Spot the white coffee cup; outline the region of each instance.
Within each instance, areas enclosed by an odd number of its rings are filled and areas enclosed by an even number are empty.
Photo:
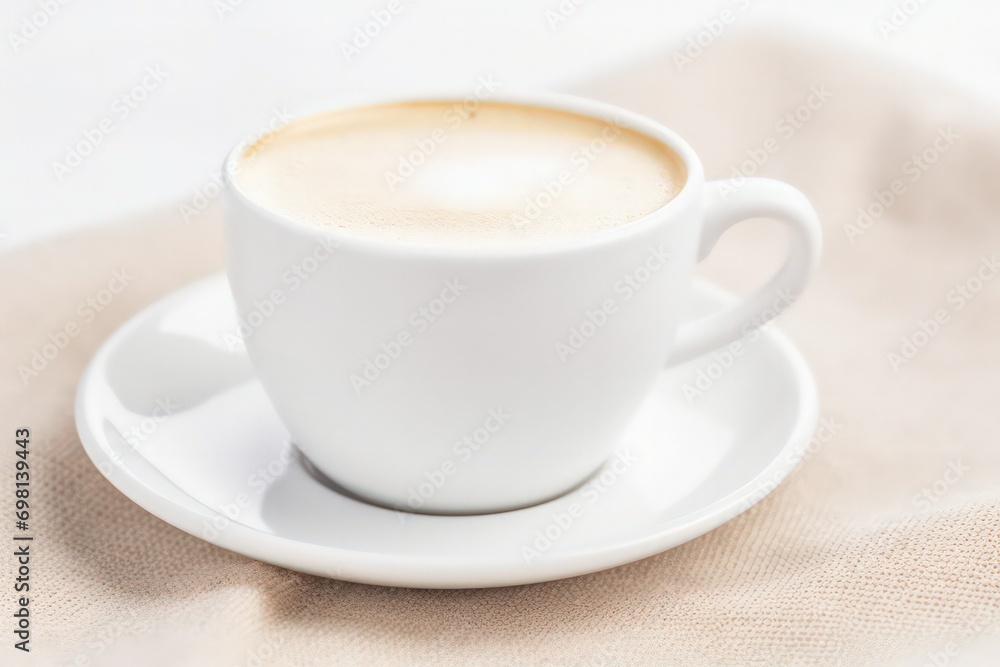
[[[644,218],[598,234],[519,245],[471,244],[416,244],[344,235],[267,211],[242,192],[235,178],[246,144],[230,153],[224,169],[229,181],[226,233],[229,276],[251,363],[297,446],[318,470],[342,488],[366,500],[402,510],[452,514],[497,512],[532,505],[561,495],[583,482],[606,461],[665,364],[678,364],[736,340],[754,328],[778,295],[798,297],[819,257],[822,236],[815,211],[802,193],[784,183],[766,179],[705,183],[702,165],[690,146],[671,131],[645,117],[605,104],[562,95],[506,96],[508,101],[609,119],[668,145],[684,160],[687,180],[675,198]],[[696,266],[726,229],[745,219],[764,217],[786,222],[793,238],[785,264],[766,285],[725,312],[700,321],[680,322]],[[628,275],[636,287],[630,294],[614,288]]]

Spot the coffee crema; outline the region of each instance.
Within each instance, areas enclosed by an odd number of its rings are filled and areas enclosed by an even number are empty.
[[[297,221],[326,227],[354,236],[413,241],[459,241],[512,242],[586,236],[633,222],[663,206],[681,191],[686,175],[682,160],[670,147],[648,136],[609,121],[565,111],[514,103],[484,102],[472,110],[457,100],[379,105],[327,112],[299,119],[245,150],[235,176],[236,185],[252,200],[267,209]]]

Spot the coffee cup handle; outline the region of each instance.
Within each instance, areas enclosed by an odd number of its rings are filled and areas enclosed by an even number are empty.
[[[715,181],[704,184],[706,206],[697,259],[701,261],[707,257],[722,234],[737,223],[754,218],[771,218],[785,223],[792,232],[790,248],[783,266],[763,287],[719,313],[680,326],[668,364],[675,365],[712,351],[740,338],[763,325],[799,297],[819,259],[822,242],[822,234],[817,214],[808,200],[800,191],[785,183],[765,178],[749,178],[738,186],[729,181]],[[777,300],[782,308],[774,307]]]

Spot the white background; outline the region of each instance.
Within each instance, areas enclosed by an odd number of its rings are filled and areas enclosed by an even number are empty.
[[[228,148],[283,108],[292,113],[367,95],[467,87],[481,75],[492,75],[508,89],[559,88],[651,53],[675,50],[725,8],[749,5],[719,39],[764,24],[827,42],[830,49],[863,49],[874,57],[907,61],[934,77],[947,77],[985,102],[1000,105],[1000,3],[990,0],[723,0],[712,2],[645,0],[399,0],[403,10],[349,63],[340,47],[388,1],[336,2],[229,0],[232,11],[220,0],[122,0],[7,0],[0,49],[0,249],[83,226],[105,222],[169,201],[188,200],[209,180]],[[105,118],[112,118],[113,128],[80,164],[60,180],[52,167]],[[116,99],[141,83],[147,67],[159,67],[168,76],[123,118],[112,110]],[[878,24],[903,3],[917,9],[900,29],[885,37]],[[59,10],[22,44],[18,37],[33,32],[24,26],[46,4]],[[561,3],[578,3],[567,20],[551,25],[551,16]]]

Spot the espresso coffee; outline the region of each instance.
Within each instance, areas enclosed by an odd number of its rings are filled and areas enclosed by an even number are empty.
[[[247,196],[261,206],[289,218],[358,236],[411,241],[457,241],[512,242],[585,236],[617,227],[646,216],[671,200],[683,186],[686,175],[681,158],[665,144],[613,122],[570,112],[511,103],[485,102],[472,109],[459,101],[388,104],[328,112],[299,119],[245,150],[234,181]]]

